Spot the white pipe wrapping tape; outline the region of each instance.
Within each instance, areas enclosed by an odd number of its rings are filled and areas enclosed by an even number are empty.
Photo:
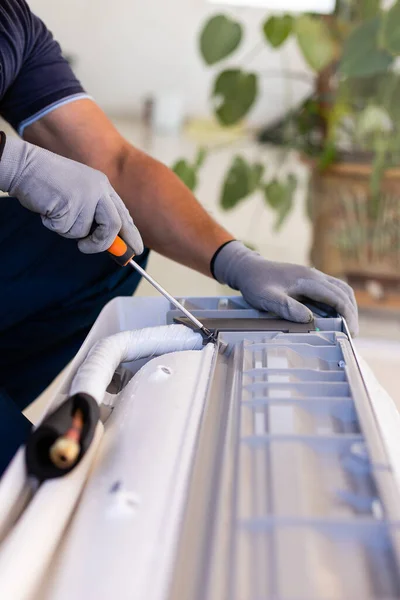
[[[6,600],[28,600],[35,592],[37,587],[42,579],[55,551],[84,485],[104,431],[103,425],[99,422],[97,426],[94,438],[89,449],[77,467],[64,477],[47,481],[39,489],[13,529],[6,538],[0,549],[0,598]]]
[[[87,358],[78,370],[72,382],[70,392],[71,396],[80,393],[85,393],[91,396],[100,404],[102,403],[106,390],[113,377],[115,371],[121,363],[128,362],[142,358],[155,356],[178,351],[202,349],[203,339],[201,335],[182,325],[170,325],[123,332],[105,338],[96,343],[89,353]]]

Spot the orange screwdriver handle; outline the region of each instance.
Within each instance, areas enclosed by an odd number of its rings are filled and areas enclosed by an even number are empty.
[[[121,266],[126,266],[129,262],[135,255],[133,249],[129,247],[126,243],[121,237],[117,236],[111,246],[107,250],[115,261]]]

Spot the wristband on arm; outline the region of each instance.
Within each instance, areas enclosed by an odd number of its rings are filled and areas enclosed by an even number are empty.
[[[6,140],[6,135],[4,131],[0,131],[0,161],[1,161],[5,146]]]
[[[215,280],[217,280],[214,269],[215,269],[215,263],[218,256],[222,249],[229,244],[237,240],[229,240],[221,245],[216,251],[213,256],[210,263],[210,269],[212,276]],[[1,154],[0,156],[0,161],[1,159]]]

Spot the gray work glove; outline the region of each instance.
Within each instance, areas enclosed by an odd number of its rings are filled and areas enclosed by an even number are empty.
[[[250,250],[238,241],[233,241],[221,248],[214,261],[213,272],[217,280],[228,285],[232,288],[241,292],[244,298],[251,306],[264,311],[270,311],[290,321],[305,323],[310,322],[313,316],[308,308],[295,299],[305,297],[311,300],[324,303],[336,309],[338,313],[345,318],[352,333],[357,335],[358,329],[358,310],[353,290],[344,282],[312,268],[286,263],[273,262],[266,260],[256,252]]]
[[[79,239],[78,246],[83,253],[95,253],[108,250],[118,233],[137,254],[143,253],[143,242],[124,203],[112,187],[107,177],[101,172],[77,162],[63,157],[16,138],[7,137],[0,163],[0,189],[16,197],[23,206],[32,211],[40,214],[44,226],[66,238]]]

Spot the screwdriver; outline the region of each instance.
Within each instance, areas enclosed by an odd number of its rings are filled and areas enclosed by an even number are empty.
[[[217,339],[216,335],[203,325],[199,320],[168,292],[152,277],[139,265],[133,260],[135,253],[126,243],[121,237],[117,236],[112,244],[108,249],[108,251],[115,261],[121,266],[127,266],[128,264],[139,273],[144,278],[171,303],[186,316],[202,335],[205,341],[208,342],[217,343]]]

